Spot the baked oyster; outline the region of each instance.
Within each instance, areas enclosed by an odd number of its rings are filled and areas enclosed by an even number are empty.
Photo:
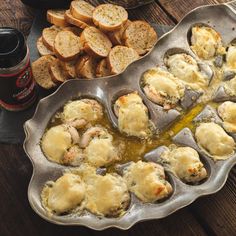
[[[84,154],[86,163],[87,162],[91,165],[97,167],[101,167],[110,164],[115,161],[120,160],[121,156],[121,150],[115,147],[113,143],[113,139],[112,135],[108,133],[108,131],[104,128],[97,126],[96,127],[92,127],[87,130],[82,136],[80,142],[80,147],[85,149],[84,150]]]
[[[171,145],[168,149],[161,154],[161,162],[178,177],[183,181],[189,183],[197,183],[206,178],[207,176],[207,172],[204,166],[199,157],[199,156],[198,152],[194,149],[190,147],[178,147],[174,145]]]
[[[86,190],[85,185],[80,176],[76,175],[72,173],[65,173],[65,174],[56,180],[55,182],[51,181],[46,184],[42,191],[41,195],[42,203],[45,209],[47,209],[49,213],[53,213],[59,215],[63,214],[68,213],[79,206],[84,199],[85,197],[85,192]]]
[[[120,215],[125,212],[125,211],[129,205],[130,201],[130,195],[126,183],[122,177],[114,173],[110,174],[106,174],[105,176],[94,174],[96,175],[87,176],[86,181],[86,191],[85,208],[91,212],[97,215],[105,216],[110,217],[116,217]]]
[[[184,95],[185,88],[184,84],[173,75],[160,67],[156,67],[151,69],[150,69],[145,72],[142,77],[143,89],[146,95],[151,101],[160,105],[164,107],[164,109],[170,109],[176,106],[177,104],[181,99]]]
[[[223,121],[223,126],[226,131],[232,133],[236,133],[236,103],[229,101],[227,101],[223,103],[218,107],[218,113],[220,117]]]
[[[126,134],[129,136],[135,136],[141,138],[147,138],[151,136],[152,134],[153,125],[149,119],[148,111],[147,107],[143,104],[142,99],[136,92],[133,92],[122,96],[117,99],[114,105],[114,111],[116,115],[118,118],[118,127],[120,131],[121,132]]]
[[[62,124],[63,125],[58,125],[50,128],[45,132],[41,140],[41,148],[44,154],[47,158],[48,160],[61,164],[67,164],[76,165],[81,162],[82,158],[82,156],[80,155],[76,155],[72,156],[70,155],[72,151],[78,148],[76,146],[79,142],[79,135],[77,131],[73,126]]]
[[[198,91],[202,91],[207,88],[211,78],[210,73],[200,69],[198,62],[191,56],[185,53],[178,53],[169,56],[165,59],[165,63],[167,67],[170,72],[184,83],[187,87],[188,88]]]
[[[210,27],[202,25],[197,25],[193,27],[192,26],[191,44],[191,48],[198,57],[202,59],[207,60],[211,59],[217,55],[221,55],[225,54],[225,49],[222,44],[222,40],[221,36],[217,31]]]
[[[124,171],[124,179],[126,180],[129,190],[135,194],[141,201],[146,202],[155,202],[159,200],[163,199],[167,197],[171,194],[173,190],[170,184],[165,178],[164,168],[160,165],[152,162],[147,162],[139,161],[136,163],[132,162]]]
[[[233,138],[227,134],[223,128],[219,125],[213,122],[208,122],[210,123],[202,123],[196,128],[195,135],[199,147],[215,160],[223,160],[228,158],[234,154],[235,150],[235,143]]]
[[[79,99],[81,100],[72,101],[67,103],[64,107],[63,111],[61,115],[64,122],[65,123],[69,124],[77,128],[79,128],[83,127],[87,124],[89,123],[93,123],[96,121],[100,120],[103,116],[103,109],[102,107],[96,100],[92,99]]]

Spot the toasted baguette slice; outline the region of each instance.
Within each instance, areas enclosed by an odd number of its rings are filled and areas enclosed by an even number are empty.
[[[75,0],[77,1],[72,1],[70,6],[70,10],[73,17],[87,23],[91,23],[93,22],[92,18],[92,14],[95,8],[95,7],[88,3],[88,2],[81,0]]]
[[[53,55],[54,53],[46,47],[43,43],[42,37],[40,37],[37,41],[37,47],[38,51],[41,56],[48,55]]]
[[[123,46],[114,46],[116,47],[112,48],[109,54],[108,59],[108,63],[112,74],[116,74],[120,73],[131,63],[139,58],[139,56],[137,52],[134,49]]]
[[[56,10],[49,9],[51,10],[47,10],[47,18],[48,22],[57,26],[64,27],[65,27],[69,25],[66,21],[64,16],[65,14],[65,10],[57,9],[59,10],[54,9]]]
[[[81,57],[76,64],[75,68],[77,76],[80,78],[91,79],[95,78],[96,76],[97,60],[94,58],[88,55],[85,55]]]
[[[110,50],[111,50],[112,44],[108,37],[101,31],[98,29],[94,27],[90,26],[85,29],[84,30],[81,35],[81,41],[83,45],[83,50],[87,52],[89,55],[97,57],[107,57]]]
[[[143,55],[149,51],[153,48],[157,41],[157,35],[155,31],[147,22],[143,21],[132,21],[126,29],[123,36],[125,45],[134,49],[138,52],[139,55]]]
[[[127,20],[125,24],[118,30],[110,32],[108,32],[108,36],[111,41],[113,45],[123,45],[123,36],[124,32],[131,22],[130,20]]]
[[[66,80],[68,79],[68,78],[62,67],[60,63],[60,61],[61,60],[57,59],[50,63],[49,70],[49,72],[54,83],[59,84],[57,83],[62,83]]]
[[[80,36],[80,34],[81,34],[83,30],[82,29],[75,26],[69,26],[62,29],[64,30],[71,31],[73,33],[78,36]]]
[[[67,62],[60,61],[61,65],[65,72],[68,78],[72,78],[70,79],[76,78],[76,73],[75,68],[76,60]]]
[[[73,17],[70,11],[71,10],[66,10],[65,14],[65,18],[67,22],[78,27],[82,29],[84,29],[89,26],[88,24],[80,20],[75,18],[76,17]]]
[[[56,58],[50,55],[46,55],[41,57],[32,63],[32,71],[34,79],[38,85],[42,86],[41,87],[46,89],[50,89],[56,86],[57,85],[53,82],[50,74],[49,71],[50,64],[54,62],[56,59]]]
[[[76,59],[79,54],[80,54],[82,47],[80,40],[80,38],[73,33],[69,31],[60,31],[57,35],[55,39],[54,50],[56,55],[60,60],[64,61],[68,61]]]
[[[93,14],[93,21],[96,26],[105,31],[112,31],[120,29],[125,22],[126,22],[128,18],[128,14],[126,10],[123,7],[111,4],[101,4],[94,9]]]
[[[52,27],[45,28],[43,29],[42,34],[42,39],[44,44],[49,50],[54,51],[54,43],[56,36],[61,30],[62,29],[56,26],[50,26]]]
[[[105,58],[101,60],[98,64],[96,70],[96,77],[105,77],[111,75],[110,69],[107,64],[107,59]]]

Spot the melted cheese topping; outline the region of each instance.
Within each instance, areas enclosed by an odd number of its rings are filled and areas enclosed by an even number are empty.
[[[132,93],[121,97],[116,101],[115,106],[117,106],[119,110],[118,115],[118,122],[119,130],[131,136],[135,136],[143,138],[148,137],[151,133],[147,107],[142,103],[142,98],[141,100],[140,96],[135,93]]]
[[[112,162],[119,159],[116,148],[114,147],[112,143],[113,139],[111,135],[107,133],[106,132],[105,135],[95,137],[91,140],[89,144],[85,149],[84,153],[86,157],[88,162],[93,166],[97,167],[101,167],[111,163]]]
[[[66,151],[72,146],[72,139],[71,134],[66,127],[67,126],[62,125],[58,125],[51,128],[45,133],[42,139],[41,143],[41,147],[43,152],[49,160],[59,163],[61,163],[62,160]]]
[[[206,170],[203,165],[199,158],[198,152],[193,149],[194,148],[186,147],[172,147],[161,155],[161,158],[167,165],[172,172],[181,179],[187,182],[193,182],[191,183],[197,182],[205,178],[206,178],[207,174]]]
[[[158,96],[158,94],[164,97],[169,98],[170,103],[171,103],[175,104],[184,94],[184,87],[182,83],[174,76],[170,73],[158,67],[157,68],[153,68],[144,73],[143,78],[144,79],[144,83],[149,86],[150,90],[154,92],[154,96]],[[149,98],[149,99],[153,100],[152,97],[148,96],[148,94],[146,94]]]
[[[235,103],[228,101],[223,103],[218,107],[218,113],[223,120],[224,121],[223,124],[224,129],[228,132],[236,133],[236,103]]]
[[[43,201],[44,206],[50,211],[54,212],[57,214],[65,213],[77,207],[83,200],[85,196],[85,184],[84,184],[79,176],[71,173],[67,173],[55,181],[52,186],[53,187],[46,186],[42,192],[41,196]]]
[[[234,153],[235,145],[235,143],[232,137],[227,134],[222,127],[215,123],[211,122],[212,123],[201,123],[196,129],[195,135],[199,146],[212,156],[215,160],[226,159]]]
[[[236,96],[236,77],[234,77],[234,78],[226,82],[225,81],[224,88],[226,93],[230,96]]]
[[[208,79],[204,74],[199,71],[199,68],[197,62],[194,58],[189,55],[182,53],[180,54],[175,54],[171,56],[167,59],[167,65],[171,73],[182,81],[186,85],[194,90],[200,90],[206,88],[208,85],[209,80]]]
[[[199,58],[207,60],[212,58],[217,54],[224,54],[226,49],[222,46],[222,42],[220,34],[213,29],[209,27],[201,26],[196,26],[192,28],[192,35],[191,42],[192,46],[191,47],[193,51],[197,54]]]
[[[165,175],[163,167],[157,164],[153,163],[148,163],[140,161],[136,162],[138,163],[133,163],[129,166],[125,172],[124,177],[126,179],[129,190],[132,192],[140,199],[144,202],[154,202],[158,200],[162,199],[166,197],[172,192],[172,188],[170,184],[165,180]]]
[[[62,114],[64,121],[70,121],[78,119],[83,119],[87,121],[92,122],[99,120],[103,115],[102,108],[100,104],[96,101],[91,99],[80,99],[82,100],[78,100],[70,102],[64,106],[64,109]]]
[[[75,145],[70,148],[70,149],[66,151],[62,160],[62,161],[64,165],[79,166],[84,160],[84,154],[82,149],[80,149],[78,145]]]
[[[236,70],[236,46],[231,46],[233,45],[229,46],[227,51],[226,58],[226,67],[227,67],[234,70],[235,68]]]
[[[109,216],[116,216],[120,214],[128,205],[130,200],[130,196],[125,182],[121,176],[114,174],[106,174],[105,176],[97,175],[93,175],[87,183],[86,194],[86,201],[85,205],[88,210],[98,215]]]

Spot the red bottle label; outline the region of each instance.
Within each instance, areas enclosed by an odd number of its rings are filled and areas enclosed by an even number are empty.
[[[21,110],[27,107],[34,101],[36,96],[35,93],[35,84],[33,80],[32,71],[30,65],[30,61],[29,59],[26,65],[22,70],[17,73],[13,74],[0,74],[0,106],[1,106],[8,110]]]

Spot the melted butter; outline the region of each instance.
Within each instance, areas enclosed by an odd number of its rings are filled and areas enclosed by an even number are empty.
[[[115,164],[120,163],[120,164],[132,161],[136,162],[141,159],[148,152],[162,145],[168,146],[172,143],[171,138],[176,134],[182,129],[186,127],[190,128],[192,130],[195,128],[191,120],[204,108],[205,104],[198,104],[192,109],[187,112],[182,114],[180,119],[176,121],[173,125],[163,132],[156,136],[151,139],[145,140],[141,140],[137,138],[133,137],[128,137],[121,133],[111,125],[111,123],[108,118],[107,114],[105,113],[102,120],[101,120],[96,123],[106,128],[113,137],[115,143],[119,145],[120,144],[124,144],[122,159],[118,162],[115,163]],[[59,116],[55,115],[47,127],[51,127],[57,125],[62,124],[62,121]],[[114,170],[114,164],[113,165],[109,167],[109,172]],[[80,135],[86,130],[80,129],[79,131]]]
[[[106,128],[113,137],[114,143],[118,145],[123,143],[122,156],[122,160],[113,164],[108,168],[108,172],[114,171],[114,166],[118,163],[123,164],[132,161],[136,162],[142,158],[148,152],[162,145],[169,146],[172,142],[172,137],[182,130],[182,129],[188,127],[194,134],[196,126],[192,121],[204,108],[207,104],[213,106],[211,107],[217,108],[218,104],[211,101],[210,100],[215,90],[221,82],[222,74],[220,70],[216,71],[215,69],[215,74],[206,92],[200,98],[198,103],[194,107],[187,111],[183,111],[180,118],[173,123],[170,127],[158,135],[151,138],[147,140],[141,140],[137,138],[133,137],[128,137],[121,133],[111,125],[111,123],[106,113],[104,113],[103,119],[93,124],[94,125],[100,125]],[[59,114],[62,110],[61,108],[52,118],[50,124],[49,122],[48,128],[57,125],[62,124]],[[81,129],[79,130],[80,136],[85,130]]]

